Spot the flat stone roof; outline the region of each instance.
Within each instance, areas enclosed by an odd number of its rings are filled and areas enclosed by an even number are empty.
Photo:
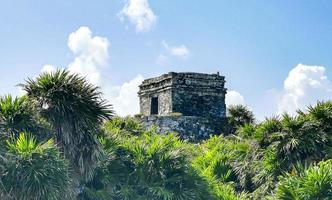
[[[170,72],[157,77],[146,79],[144,80],[140,86],[139,86],[141,91],[146,90],[157,89],[168,88],[175,85],[185,85],[190,86],[188,85],[198,86],[203,85],[207,86],[212,85],[215,87],[223,87],[225,82],[225,77],[218,74],[219,73],[213,74],[200,73],[192,72]]]
[[[168,79],[179,77],[187,78],[204,79],[211,79],[215,80],[217,78],[222,79],[226,78],[225,77],[218,74],[208,74],[204,73],[188,72],[170,72],[166,74],[164,74],[162,75],[157,77],[146,79],[142,82],[141,86],[143,86],[149,84],[156,83],[164,81]]]

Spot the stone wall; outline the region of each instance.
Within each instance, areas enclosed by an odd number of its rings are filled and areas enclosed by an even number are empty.
[[[151,105],[151,97],[158,97],[159,103],[159,111],[158,115],[168,115],[173,112],[177,112],[181,113],[185,116],[194,116],[209,117],[224,118],[226,114],[225,98],[226,90],[224,87],[225,81],[225,77],[218,74],[185,73],[179,73],[171,72],[155,78],[153,78],[144,80],[140,87],[139,93],[140,101],[140,113],[148,117],[150,115]]]
[[[225,77],[218,74],[187,73],[178,73],[172,72],[160,76],[144,80],[140,87],[138,94],[140,98],[140,112],[142,115],[141,122],[148,128],[154,125],[158,126],[160,132],[164,132],[171,131],[179,133],[182,138],[194,141],[207,138],[213,134],[220,134],[223,129],[226,116],[226,109],[225,100],[226,88],[224,87],[225,81]],[[151,107],[156,108],[150,104],[153,98],[154,102],[158,97],[158,113],[151,115]]]
[[[217,74],[211,74],[189,73],[179,73],[173,78],[172,98],[173,112],[177,112],[181,113],[185,116],[197,116],[213,118],[224,118],[226,115],[225,111],[226,109],[225,102],[225,98],[226,90],[224,87],[225,82],[224,77]]]
[[[218,135],[222,133],[225,125],[225,119],[217,120],[210,119],[201,117],[191,116],[143,116],[138,119],[144,124],[145,128],[150,128],[156,126],[158,132],[162,133],[169,132],[177,132],[182,139],[186,139],[190,141],[197,141],[209,138],[211,134],[212,135]]]
[[[140,100],[140,110],[142,115],[148,116],[150,115],[151,105],[151,98],[154,97],[158,97],[158,115],[167,115],[172,112],[172,107],[171,102],[172,94],[170,89],[166,89],[168,90],[164,90],[153,92],[155,93],[149,94],[141,95]]]
[[[172,89],[171,91],[172,85],[172,78],[173,77],[168,74],[167,74],[154,78],[144,80],[142,84],[140,85],[140,89],[138,93],[140,101],[140,113],[146,116],[150,116],[151,106],[151,98],[154,97],[158,97],[158,115],[166,115],[172,112]]]
[[[222,118],[226,116],[225,110],[226,112],[225,98],[222,93],[214,95],[208,94],[203,94],[205,93],[198,90],[187,88],[179,88],[178,90],[174,90],[172,97],[173,101],[172,104],[173,108],[173,112],[177,112],[181,113],[186,116],[198,116],[211,118],[215,117],[216,118]]]

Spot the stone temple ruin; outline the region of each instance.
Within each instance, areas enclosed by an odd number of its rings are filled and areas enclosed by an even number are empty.
[[[220,134],[226,121],[226,113],[225,96],[226,92],[225,83],[225,77],[218,74],[186,73],[179,73],[171,72],[155,78],[146,79],[139,87],[139,92],[141,120],[146,127],[150,127],[154,125],[158,126],[160,131],[173,131],[179,133],[182,138],[193,140],[198,140],[206,138],[213,134]]]

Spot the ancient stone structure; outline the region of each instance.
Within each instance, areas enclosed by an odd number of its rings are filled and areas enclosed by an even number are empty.
[[[159,126],[161,131],[173,131],[177,132],[184,138],[188,138],[192,140],[202,139],[207,137],[211,134],[220,134],[224,125],[226,114],[225,98],[226,90],[224,86],[225,82],[225,77],[218,74],[186,73],[179,73],[171,72],[158,77],[144,80],[140,87],[139,93],[140,103],[141,121],[148,127],[155,125]]]

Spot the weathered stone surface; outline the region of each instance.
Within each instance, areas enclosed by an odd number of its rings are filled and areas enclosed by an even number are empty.
[[[151,128],[157,125],[157,131],[161,133],[164,132],[177,132],[182,139],[186,139],[190,141],[197,141],[209,138],[210,135],[218,135],[222,133],[225,123],[225,119],[214,120],[206,118],[193,116],[160,116],[154,115],[156,116],[141,116],[140,120],[146,128]]]
[[[140,110],[143,115],[147,116],[151,115],[151,97],[158,97],[158,115],[168,115],[173,112],[177,112],[181,113],[185,116],[219,117],[224,118],[226,114],[225,98],[226,90],[224,87],[225,81],[224,77],[217,74],[186,73],[179,73],[171,72],[158,77],[145,80],[140,86],[139,96],[140,98]]]
[[[210,134],[220,133],[226,116],[225,93],[226,95],[225,81],[225,77],[218,74],[186,73],[179,73],[171,72],[160,76],[144,80],[140,87],[139,93],[140,101],[140,111],[143,116],[142,121],[148,126],[155,124],[159,126],[161,130],[178,132],[186,139],[185,133],[189,137],[204,138]],[[171,113],[181,113],[180,117],[174,118]]]

